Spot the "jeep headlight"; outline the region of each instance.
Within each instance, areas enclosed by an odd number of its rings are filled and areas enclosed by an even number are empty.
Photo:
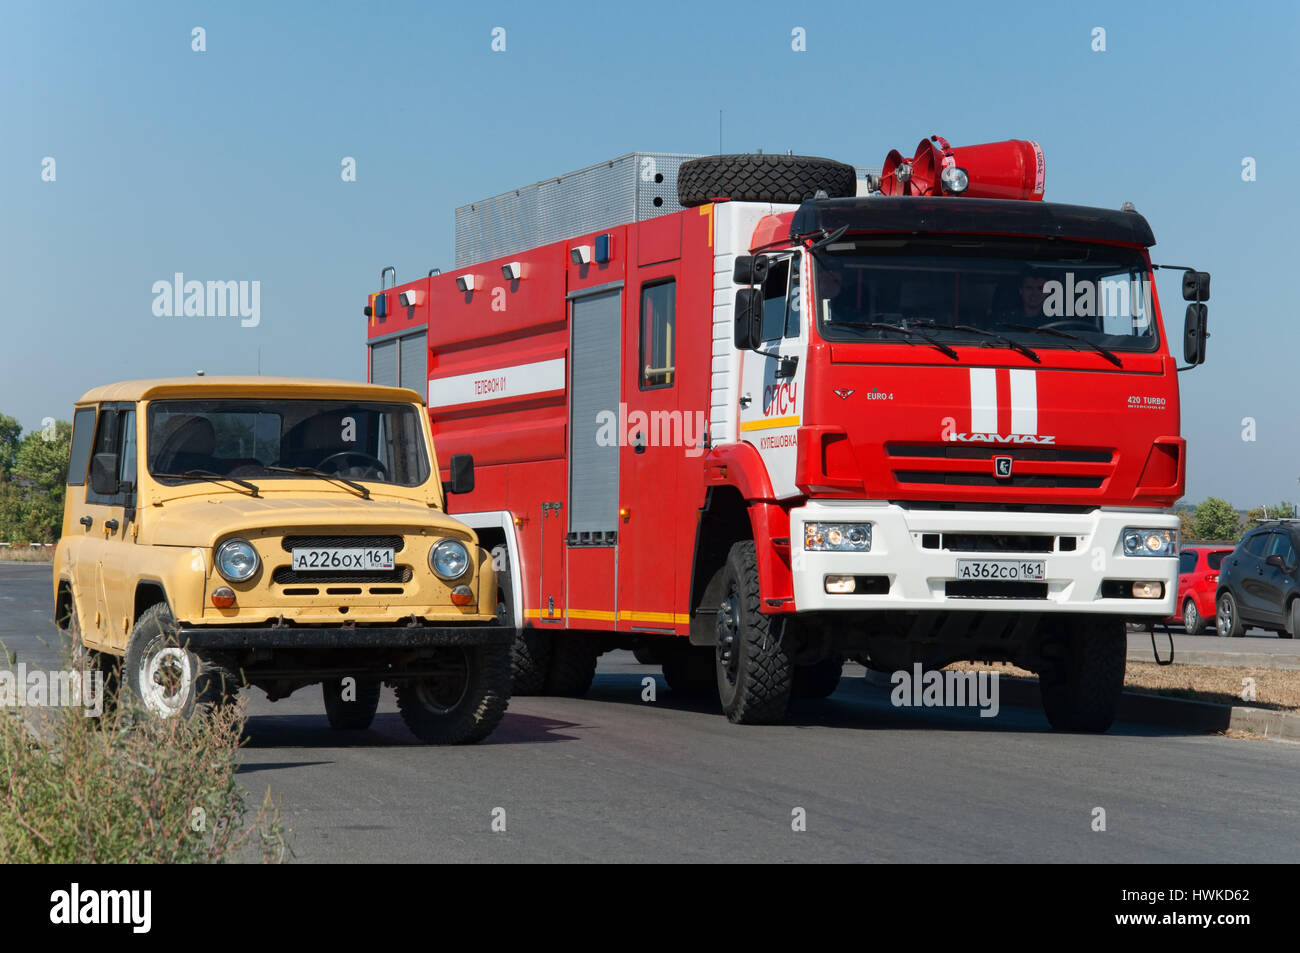
[[[1128,527],[1123,530],[1122,537],[1123,552],[1127,556],[1176,556],[1178,547],[1178,531],[1171,529],[1151,529],[1136,527]]]
[[[460,542],[453,539],[447,539],[438,543],[430,550],[429,563],[432,570],[440,578],[447,581],[459,578],[467,572],[470,566],[469,550]]]
[[[227,582],[244,582],[251,578],[258,570],[260,562],[256,549],[247,541],[242,539],[232,539],[220,544],[215,555],[215,564],[218,572]]]
[[[865,552],[871,549],[871,523],[819,522],[809,522],[804,524],[804,551],[842,551]]]

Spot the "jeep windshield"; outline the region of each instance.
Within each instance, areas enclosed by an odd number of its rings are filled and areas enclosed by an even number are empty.
[[[1105,352],[1153,352],[1158,344],[1151,279],[1143,256],[1136,248],[1056,240],[946,236],[942,238],[866,237],[837,240],[813,251],[817,327],[825,341],[889,342],[901,346],[924,343],[917,332],[950,344],[1089,350]],[[905,336],[894,329],[914,332]]]
[[[418,408],[401,403],[281,399],[155,400],[148,409],[147,467],[156,480],[171,485],[220,478],[258,482],[283,479],[303,479],[311,470],[349,480],[413,487],[425,483],[431,474]]]

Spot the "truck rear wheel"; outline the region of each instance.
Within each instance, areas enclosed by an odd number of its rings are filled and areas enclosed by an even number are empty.
[[[758,724],[777,723],[784,719],[790,698],[794,669],[788,647],[782,637],[783,620],[762,614],[755,546],[751,540],[733,544],[721,571],[721,599],[717,613],[716,678],[722,708],[731,722],[738,724]]]
[[[679,202],[684,207],[700,206],[718,198],[740,201],[786,203],[796,204],[813,197],[819,189],[832,198],[855,196],[857,189],[856,171],[853,166],[820,157],[754,154],[708,155],[684,162],[678,167],[677,186]]]
[[[179,644],[177,627],[166,603],[158,603],[145,610],[132,628],[123,664],[123,674],[127,687],[152,715],[162,718],[178,717],[187,719],[209,707],[226,702],[239,691],[237,674],[217,657],[204,657]]]
[[[399,711],[406,725],[419,740],[427,744],[450,745],[475,743],[488,736],[500,722],[508,705],[510,684],[510,654],[507,645],[470,646],[442,649],[428,666],[439,668],[438,674],[397,681],[395,690]]]
[[[571,632],[566,632],[557,636],[550,637],[550,658],[544,684],[544,694],[555,696],[580,697],[587,693],[593,680],[600,652],[595,640],[588,635]]]
[[[382,685],[379,679],[357,679],[346,693],[342,678],[322,681],[322,692],[327,719],[331,728],[337,730],[364,730],[369,728],[375,716],[380,698]],[[345,694],[352,696],[345,699]]]
[[[1123,688],[1127,653],[1127,634],[1124,622],[1119,619],[1099,617],[1071,619],[1061,644],[1064,652],[1054,667],[1040,674],[1040,687],[1043,709],[1052,727],[1058,730],[1101,733],[1109,729],[1114,720]]]
[[[842,674],[843,663],[837,659],[825,659],[809,665],[797,666],[794,671],[792,685],[792,697],[802,699],[824,699],[833,694],[838,687]]]

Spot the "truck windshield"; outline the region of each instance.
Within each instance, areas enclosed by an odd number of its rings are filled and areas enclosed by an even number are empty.
[[[828,341],[881,341],[906,346],[910,338],[890,332],[891,328],[920,328],[939,340],[975,345],[989,341],[971,329],[992,332],[1033,348],[1103,349],[1107,351],[1151,352],[1158,346],[1152,286],[1144,257],[1137,249],[1045,239],[988,239],[947,236],[939,238],[867,237],[835,241],[814,252],[814,286],[819,332]]]
[[[301,475],[270,468],[308,468],[355,481],[386,483],[410,487],[421,485],[430,477],[430,466],[417,408],[399,403],[278,399],[155,400],[149,406],[147,457],[150,474],[168,484],[221,477],[248,480],[301,479]]]

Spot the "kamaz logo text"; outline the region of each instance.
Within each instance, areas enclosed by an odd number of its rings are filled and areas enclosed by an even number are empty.
[[[947,436],[949,441],[973,443],[1008,444],[1039,444],[1044,445],[1055,444],[1055,435],[977,433],[952,433]]]

